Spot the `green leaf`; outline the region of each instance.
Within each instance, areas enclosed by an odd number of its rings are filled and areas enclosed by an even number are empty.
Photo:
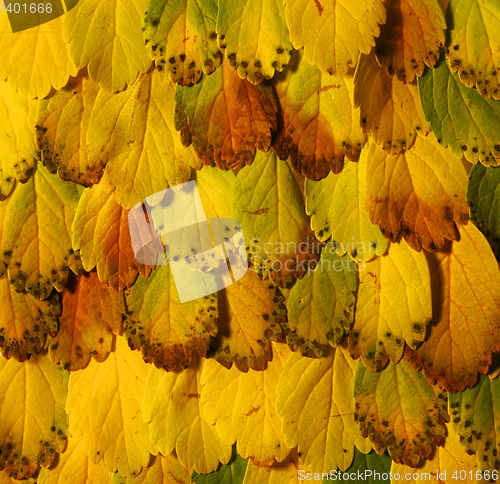
[[[459,434],[461,443],[469,453],[476,453],[479,462],[498,468],[500,464],[499,456],[500,452],[500,431],[498,425],[498,421],[500,417],[500,378],[491,379],[486,376],[481,375],[477,385],[461,393],[449,394],[449,409],[454,427]]]
[[[292,170],[289,162],[279,160],[272,149],[267,153],[258,152],[252,165],[243,167],[236,178],[236,186],[233,194],[234,206],[234,218],[241,223],[245,240],[249,248],[255,269],[266,278],[270,276],[272,281],[280,287],[288,287],[298,278],[303,277],[312,261],[317,261],[320,244],[314,239],[305,210],[302,192],[303,178]]]
[[[286,338],[288,344],[295,350],[299,349],[304,356],[323,356],[329,347],[337,344],[352,324],[354,317],[354,310],[358,280],[356,264],[346,256],[341,257],[337,255],[335,244],[331,240],[322,250],[318,265],[306,274],[302,280],[297,281],[291,290],[287,301],[288,315]]]
[[[244,459],[236,453],[236,446],[233,446],[233,454],[230,461],[225,465],[220,464],[217,470],[208,474],[199,474],[194,470],[191,479],[192,482],[198,484],[242,484],[248,461],[248,459]]]
[[[487,166],[496,166],[500,164],[500,101],[490,100],[483,98],[476,89],[467,88],[450,70],[446,62],[442,62],[434,69],[430,69],[418,80],[418,84],[424,112],[438,140],[445,145],[449,146],[454,153],[459,156],[465,155],[467,160],[476,165],[478,161]]]
[[[254,84],[273,77],[275,70],[280,71],[288,64],[292,50],[292,46],[285,17],[285,8],[282,0],[225,0],[219,3],[219,12],[217,20],[218,45],[225,50],[225,56],[230,62],[231,66],[237,69],[238,75]]]
[[[221,64],[222,55],[217,47],[215,30],[217,14],[217,0],[150,0],[144,20],[144,31],[145,43],[151,47],[151,55],[160,71],[166,70],[169,74],[172,81],[182,85],[187,85],[197,83],[203,73],[209,75]]]
[[[374,450],[365,455],[356,448],[354,458],[352,465],[344,472],[339,471],[337,479],[338,481],[347,483],[358,482],[358,472],[367,475],[367,471],[372,471],[372,475],[368,476],[364,482],[371,484],[390,484],[390,479],[386,479],[378,478],[377,473],[380,475],[390,472],[392,460],[386,453],[379,456]],[[352,479],[351,478],[353,472],[356,478]],[[327,480],[322,482],[329,482]]]
[[[479,92],[486,98],[500,99],[500,39],[498,27],[500,23],[500,3],[496,0],[450,0],[447,13],[452,22],[453,27],[450,31],[450,41],[447,55],[452,71],[458,73],[461,81],[468,87],[476,86]]]
[[[467,192],[467,198],[470,204],[471,216],[473,221],[483,233],[489,241],[498,261],[500,258],[500,168],[496,167],[491,167],[487,168],[481,165],[477,165],[471,170]]]

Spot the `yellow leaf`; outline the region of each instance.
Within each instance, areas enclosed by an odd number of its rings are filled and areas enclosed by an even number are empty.
[[[33,353],[40,353],[45,346],[47,334],[55,335],[59,328],[57,317],[61,311],[59,300],[54,296],[42,301],[23,293],[17,293],[6,278],[0,278],[0,299],[2,303],[2,309],[0,313],[0,348],[3,356],[7,358],[13,357],[20,361],[24,361]]]
[[[358,363],[353,361],[343,347],[337,346],[328,356],[316,359],[306,358],[295,352],[289,359],[278,383],[276,407],[283,421],[282,427],[288,447],[298,446],[300,463],[311,469],[312,472],[329,472],[338,468],[344,471],[350,466],[353,458],[355,445],[364,452],[370,452],[371,446],[362,437],[354,421],[352,402],[354,375]]]
[[[78,68],[73,65],[70,59],[68,46],[63,37],[63,23],[65,15],[51,21],[13,34],[7,13],[4,9],[0,14],[0,50],[2,57],[0,64],[0,78],[7,79],[10,86],[26,98],[43,98],[48,95],[53,87],[57,90],[62,88],[67,82],[70,76],[77,76]]]
[[[34,175],[23,185],[18,186],[12,195],[0,205],[0,217],[2,230],[0,238],[0,275],[7,269],[9,279],[17,291],[25,290],[36,297],[43,299],[48,297],[54,286],[60,293],[66,284],[69,269],[76,273],[80,270],[79,255],[72,252],[70,234],[71,226],[79,196],[79,191],[76,185],[63,183],[56,175],[50,175],[44,167],[39,164]]]
[[[476,384],[478,372],[486,374],[492,361],[492,353],[500,351],[500,271],[494,255],[486,239],[474,225],[470,224],[461,228],[461,240],[452,244],[451,252],[428,256],[432,280],[434,324],[429,328],[429,334],[427,339],[418,350],[409,352],[406,356],[418,370],[422,368],[429,381],[452,393],[463,390]]]
[[[375,51],[379,64],[387,66],[387,72],[391,77],[395,74],[399,81],[406,82],[413,82],[415,75],[422,76],[425,66],[434,67],[440,55],[439,49],[445,45],[445,36],[446,22],[438,0],[387,0],[386,4],[387,8],[387,21],[381,28],[380,36],[377,40]]]
[[[324,72],[341,75],[347,72],[349,68],[355,65],[360,52],[368,54],[376,43],[374,37],[378,37],[380,30],[380,25],[386,22],[386,13],[384,0],[358,0],[354,2],[350,0],[284,0],[286,17],[293,45],[297,50],[304,46],[304,57],[313,65],[317,65]]]
[[[210,425],[202,416],[202,410],[200,400],[201,386],[200,379],[201,373],[200,362],[196,357],[189,368],[181,372],[167,372],[153,368],[148,379],[144,400],[144,420],[149,423],[154,454],[158,450],[165,456],[170,454],[174,449],[182,465],[199,473],[208,473],[217,469],[219,462],[226,464],[231,456],[231,445],[223,442],[219,437],[214,426]]]
[[[115,474],[112,484],[182,484],[191,482],[191,471],[182,466],[174,451],[166,456],[159,454],[152,458],[152,464],[146,468],[135,478],[120,478]]]
[[[402,236],[411,247],[416,250],[425,249],[429,251],[442,250],[448,241],[458,239],[459,235],[457,226],[467,223],[469,216],[468,204],[465,199],[468,177],[460,158],[438,144],[433,134],[423,137],[417,136],[415,144],[410,150],[398,155],[390,155],[375,144],[371,144],[367,153],[367,188],[366,207],[369,212],[371,221],[379,225],[383,234],[392,241],[397,241]]]
[[[62,302],[63,310],[59,319],[60,325],[59,332],[50,342],[50,358],[54,363],[62,365],[65,369],[73,371],[82,369],[87,367],[92,357],[99,362],[104,361],[108,356],[115,341],[113,333],[120,334],[121,328],[122,316],[125,312],[123,295],[114,291],[100,282],[95,272],[82,275],[78,279],[71,277],[70,282],[62,294]]]
[[[91,461],[85,450],[83,438],[70,437],[66,451],[60,455],[57,464],[52,469],[42,469],[38,478],[38,484],[66,484],[70,482],[73,484],[102,484],[107,482],[111,482],[112,474],[103,463],[96,464]]]
[[[388,242],[377,226],[371,223],[368,212],[365,208],[366,186],[367,150],[363,150],[359,163],[348,162],[339,175],[329,174],[325,179],[315,182],[307,179],[305,184],[306,210],[311,217],[311,227],[320,241],[324,242],[331,238],[339,256],[347,254],[352,260],[369,261],[376,255],[381,255],[386,251]]]
[[[64,407],[67,391],[67,373],[51,363],[47,356],[37,355],[22,364],[13,359],[7,360],[0,356],[0,467],[11,477],[18,479],[30,478],[40,466],[47,467],[54,461],[57,452],[64,452],[67,440],[66,433],[67,422]]]
[[[449,420],[446,395],[429,385],[422,373],[414,371],[410,364],[403,360],[397,365],[390,364],[381,372],[373,373],[360,364],[357,369],[354,385],[355,417],[364,436],[369,436],[378,454],[382,454],[386,449],[394,462],[416,467],[422,459],[427,459],[434,453],[436,446],[443,446],[447,432],[445,423]]]
[[[379,257],[363,266],[359,273],[360,280],[356,305],[355,323],[349,338],[349,351],[354,358],[361,358],[363,365],[372,371],[378,371],[385,367],[389,359],[395,364],[399,362],[403,355],[405,341],[412,348],[416,348],[425,338],[426,326],[432,319],[431,283],[429,269],[425,255],[410,249],[403,240],[400,244],[391,244],[388,255]]]
[[[88,66],[88,71],[92,80],[100,84],[102,88],[112,92],[119,91],[134,83],[139,73],[144,73],[152,63],[145,46],[141,30],[142,26],[142,18],[148,4],[148,0],[130,0],[126,2],[115,0],[100,1],[96,0],[80,0],[74,9],[63,16],[64,20],[64,36],[69,45],[69,52],[74,63],[78,69]]]
[[[459,436],[453,429],[451,425],[447,425],[448,435],[443,447],[438,447],[432,458],[424,462],[422,466],[417,469],[407,467],[403,464],[392,463],[391,469],[392,475],[399,474],[400,479],[392,478],[391,483],[412,484],[419,484],[431,481],[436,481],[442,484],[455,480],[467,484],[474,484],[484,482],[480,479],[476,480],[476,472],[480,470],[475,455],[468,455],[459,440]],[[454,475],[459,477],[454,479]],[[472,474],[473,478],[469,479]],[[405,477],[409,474],[409,478]]]
[[[84,74],[80,73],[77,78],[72,78],[65,87],[43,100],[39,101],[36,122],[36,140],[40,158],[43,163],[51,173],[57,172],[61,179],[75,182],[87,186],[100,181],[106,161],[103,157],[90,164],[88,160],[86,138],[89,119],[92,112],[99,86],[88,79]]]
[[[144,277],[148,277],[151,271],[151,266],[146,266],[138,262],[135,257],[132,246],[129,228],[128,212],[117,201],[111,187],[104,180],[95,186],[85,189],[79,201],[72,227],[72,235],[73,249],[79,250],[84,269],[90,271],[96,266],[99,280],[106,283],[115,290],[120,291],[133,285],[139,273]]]
[[[429,133],[430,127],[425,118],[417,86],[413,84],[400,82],[394,77],[390,77],[386,72],[385,68],[378,66],[374,54],[367,56],[361,56],[355,76],[354,100],[356,105],[360,107],[361,125],[365,134],[369,133],[375,142],[391,155],[400,153],[413,146],[418,132],[424,135]]]
[[[298,472],[298,459],[296,450],[293,450],[287,458],[282,463],[276,463],[269,467],[259,467],[250,462],[248,462],[243,482],[243,484],[289,484],[297,480]]]
[[[76,437],[83,436],[85,449],[92,463],[97,463],[103,459],[108,468],[113,472],[118,471],[122,476],[131,477],[138,475],[142,468],[147,466],[150,458],[150,443],[148,426],[143,422],[142,411],[142,400],[149,369],[142,359],[139,353],[130,350],[124,338],[118,337],[116,341],[116,350],[102,363],[92,360],[87,368],[81,371],[71,373],[66,408],[69,415],[69,426],[71,434]]]
[[[203,416],[209,424],[216,425],[217,433],[224,442],[231,445],[236,441],[238,454],[244,458],[249,457],[254,464],[260,466],[269,466],[286,458],[291,450],[285,443],[281,428],[281,419],[276,412],[276,387],[284,366],[292,353],[285,345],[273,344],[273,359],[265,372],[250,370],[246,373],[242,373],[236,368],[226,369],[214,360],[207,360],[202,371],[201,380],[202,385],[201,400]]]
[[[500,5],[494,0],[449,0],[449,11],[453,18],[453,27],[450,31],[450,42],[447,51],[448,61],[452,71],[458,73],[461,81],[468,87],[476,86],[478,91],[486,98],[492,98],[500,101],[500,39],[498,33],[498,25],[500,21]]]
[[[26,182],[33,172],[35,162],[36,148],[34,141],[34,128],[33,109],[35,102],[28,100],[13,90],[6,81],[0,81],[0,148],[2,155],[0,159],[0,201],[5,199],[13,191],[16,179],[22,183]]]
[[[268,282],[263,282],[251,268],[243,277],[219,293],[219,330],[213,344],[214,349],[213,356],[220,363],[229,369],[233,363],[240,371],[247,372],[250,368],[254,370],[264,370],[272,359],[271,340],[281,341],[283,336],[281,325],[285,322],[286,309],[283,303],[283,297],[278,288]]]
[[[88,127],[87,142],[89,147],[88,162],[93,165],[104,159],[108,161],[104,178],[114,187],[117,200],[126,208],[130,208],[148,196],[167,187],[188,181],[191,177],[191,167],[200,168],[201,164],[192,151],[183,147],[174,128],[174,87],[167,78],[155,70],[143,75],[125,91],[115,94],[102,90],[98,93]]]
[[[210,165],[214,162],[220,168],[225,169],[229,168],[234,169],[253,162],[257,149],[267,152],[271,145],[272,132],[277,129],[277,112],[279,108],[272,86],[265,84],[254,86],[239,77],[236,71],[230,67],[228,61],[222,61],[222,67],[213,74],[205,77],[196,85],[176,88],[175,125],[180,134],[183,145],[188,146],[192,144],[197,154],[205,165]]]
[[[283,125],[273,147],[280,158],[285,159],[289,156],[294,168],[308,178],[315,180],[319,180],[327,176],[329,172],[340,173],[344,164],[344,157],[357,161],[365,140],[359,123],[359,110],[355,109],[352,102],[354,86],[352,77],[332,76],[309,64],[306,57],[296,53],[288,70],[277,77],[276,88],[282,108]]]
[[[285,17],[285,12],[282,0],[226,0],[219,3],[217,22],[218,43],[223,50],[232,67],[236,68],[239,76],[255,84],[273,77],[275,70],[280,71],[288,64],[292,50],[292,46]]]
[[[154,363],[156,367],[171,371],[187,368],[191,363],[194,354],[205,356],[210,343],[210,337],[217,335],[217,296],[213,294],[181,303],[170,266],[168,264],[157,267],[147,280],[141,277],[126,293],[126,299],[128,311],[124,327],[124,333],[132,349],[141,349],[145,361]]]
[[[198,82],[203,73],[209,76],[221,63],[222,55],[218,48],[216,41],[217,36],[215,31],[218,6],[216,0],[158,0],[149,3],[144,22],[144,32],[145,42],[151,49],[151,55],[160,71],[167,70],[172,81],[182,85],[189,85]]]

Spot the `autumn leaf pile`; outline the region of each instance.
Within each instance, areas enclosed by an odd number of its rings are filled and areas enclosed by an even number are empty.
[[[500,270],[500,67],[500,3],[495,0],[81,0],[68,13],[39,26],[13,34],[5,10],[0,19],[0,484],[27,479],[29,483],[298,483],[298,474],[369,469],[395,473],[467,470],[466,482],[494,481],[492,471],[500,468]],[[251,266],[246,276],[221,292],[181,304],[169,266],[146,266],[136,261],[129,234],[128,210],[150,194],[195,179],[208,218],[232,218],[241,222]]]

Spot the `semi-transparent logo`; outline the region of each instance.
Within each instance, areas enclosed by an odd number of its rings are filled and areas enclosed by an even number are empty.
[[[218,218],[207,220],[195,181],[191,181],[164,190],[148,197],[144,201],[137,204],[129,211],[129,227],[134,254],[138,262],[149,265],[165,265],[168,261],[181,302],[189,301],[221,290],[241,278],[248,271],[248,263],[244,239],[240,223],[232,219]]]
[[[25,1],[13,0],[4,0],[0,5],[0,10],[6,9],[12,30],[14,33],[38,26],[54,19],[62,15],[75,7],[79,0],[29,0]]]

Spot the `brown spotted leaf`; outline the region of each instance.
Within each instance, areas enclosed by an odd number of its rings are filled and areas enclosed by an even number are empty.
[[[132,287],[126,291],[127,317],[124,327],[124,333],[132,349],[141,349],[144,360],[168,371],[184,369],[190,365],[194,354],[205,356],[210,343],[210,337],[217,335],[217,295],[215,294],[181,303],[170,267],[167,263],[154,269],[148,279],[140,277]]]
[[[24,361],[34,353],[39,353],[45,346],[47,335],[55,335],[59,328],[57,317],[62,311],[57,296],[53,295],[49,298],[44,300],[33,298],[25,293],[17,293],[6,277],[2,277],[0,281],[0,299],[2,303],[2,309],[0,313],[0,344],[1,354],[7,358],[13,357],[20,361]]]
[[[458,74],[462,82],[468,87],[476,87],[480,94],[486,98],[492,98],[500,101],[500,37],[498,31],[498,26],[500,22],[500,4],[494,0],[449,0],[449,12],[453,19],[453,27],[450,31],[450,43],[447,52],[448,61],[452,71]]]
[[[217,45],[215,32],[218,6],[216,0],[150,0],[144,20],[144,31],[145,43],[151,50],[151,55],[154,60],[158,70],[168,72],[172,81],[178,84],[186,86],[198,82],[202,74],[211,75],[221,63],[222,55]]]
[[[433,68],[439,58],[440,54],[439,48],[444,46],[446,24],[443,13],[438,0],[387,0],[386,4],[387,10],[387,19],[385,25],[381,27],[380,37],[377,39],[375,51],[379,64],[387,66],[387,72],[391,77],[395,74],[398,79],[403,82],[412,82],[416,75],[421,76],[426,66]]]
[[[99,280],[106,283],[115,290],[120,291],[133,285],[139,273],[144,277],[148,276],[151,271],[151,266],[146,266],[138,262],[135,258],[130,236],[129,227],[128,211],[120,205],[108,184],[103,180],[96,186],[85,189],[79,201],[72,228],[73,249],[79,250],[84,269],[90,271],[96,266]]]
[[[410,351],[404,356],[410,360],[416,369],[422,369],[431,384],[437,384],[448,392],[457,392],[473,386],[477,380],[477,372],[486,374],[492,361],[492,353],[500,351],[500,272],[494,255],[487,241],[474,225],[470,224],[461,228],[460,232],[461,240],[452,244],[451,252],[442,254],[433,254],[428,257],[432,279],[431,283],[433,294],[433,325],[429,326],[427,340],[415,351]]]
[[[87,186],[97,183],[101,178],[107,159],[103,157],[98,158],[91,162],[88,158],[88,148],[86,140],[88,123],[93,109],[99,86],[88,79],[83,72],[77,78],[71,78],[65,87],[57,91],[47,98],[39,101],[36,122],[36,141],[39,152],[39,158],[51,173],[57,172],[61,179],[75,182]]]
[[[461,160],[448,150],[439,145],[432,133],[425,137],[418,136],[413,147],[400,155],[390,155],[373,142],[365,152],[367,159],[367,187],[366,206],[372,222],[378,224],[383,234],[392,241],[397,241],[402,236],[414,250],[442,250],[448,241],[459,239],[458,226],[467,223],[469,216],[468,205],[465,198],[468,180],[467,174]]]
[[[272,360],[271,340],[281,341],[283,336],[281,325],[285,322],[286,312],[282,296],[278,288],[268,282],[262,281],[254,271],[250,269],[243,277],[219,293],[219,330],[214,343],[214,351],[213,356],[223,365],[229,368],[234,364],[240,371],[247,372],[250,368],[254,370],[266,370],[268,361]]]
[[[254,86],[247,81],[240,78],[235,70],[230,67],[228,62],[224,61],[221,68],[211,75],[205,77],[197,85],[186,87],[176,87],[176,105],[175,126],[180,132],[182,142],[186,147],[192,144],[203,164],[210,165],[213,161],[220,169],[236,168],[253,162],[257,149],[267,152],[270,147],[272,131],[276,131],[278,105],[272,86],[262,85]]]
[[[292,60],[292,64],[286,72],[277,76],[276,86],[283,112],[283,124],[273,148],[281,159],[289,157],[294,168],[308,178],[315,180],[319,180],[327,176],[329,172],[339,173],[343,168],[345,156],[353,160],[357,159],[364,144],[364,137],[359,124],[359,110],[353,107],[353,77],[338,77],[323,73],[316,66],[311,66],[305,58],[296,53]]]
[[[1,232],[0,237],[0,275],[7,269],[9,279],[17,291],[25,291],[43,300],[48,297],[53,287],[61,293],[66,283],[69,269],[76,273],[80,270],[79,255],[75,254],[71,246],[71,226],[78,201],[80,192],[76,185],[63,182],[56,175],[52,175],[39,163],[35,175],[23,185],[19,185],[11,196],[0,205]]]
[[[87,367],[92,357],[99,362],[105,361],[112,349],[115,339],[114,334],[119,334],[121,330],[122,315],[125,311],[123,294],[116,292],[100,282],[95,272],[84,274],[78,278],[72,276],[62,295],[62,313],[59,319],[60,325],[59,332],[50,342],[50,357],[52,361],[71,371],[79,370]]]
[[[399,362],[403,356],[405,343],[415,349],[425,338],[427,324],[432,320],[432,305],[429,268],[424,254],[411,250],[405,242],[400,243],[390,245],[388,255],[379,257],[363,266],[359,273],[359,286],[356,305],[355,322],[349,337],[349,349],[352,356],[361,359],[364,366],[371,371],[379,371],[386,366],[389,359],[395,364]]]
[[[375,55],[361,56],[355,76],[354,103],[360,108],[361,124],[364,134],[369,133],[374,141],[390,154],[396,154],[412,147],[415,141],[417,132],[426,135],[430,131],[430,127],[425,118],[420,99],[418,88],[413,84],[400,82],[395,78],[388,75],[385,68],[379,66],[376,61]]]
[[[383,371],[375,373],[368,370],[362,365],[358,365],[354,383],[355,418],[364,436],[370,438],[378,454],[382,454],[386,449],[394,462],[414,467],[432,455],[436,447],[444,445],[447,432],[445,424],[448,420],[446,395],[441,393],[427,382],[422,373],[416,371],[403,359],[398,365],[389,364]]]

